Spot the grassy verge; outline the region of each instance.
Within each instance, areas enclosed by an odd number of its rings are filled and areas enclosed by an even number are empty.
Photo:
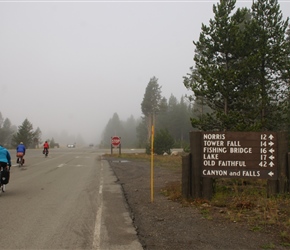
[[[201,200],[186,200],[182,198],[181,189],[181,181],[168,183],[161,191],[170,200],[181,203],[185,206],[190,206],[197,207],[205,218],[210,219],[217,217],[221,217],[227,220],[238,223],[247,223],[251,231],[263,231],[272,233],[278,236],[282,245],[290,248],[290,193],[270,198],[267,198],[266,192],[267,186],[267,180],[224,179],[219,178],[215,179],[214,186],[215,193],[211,201]],[[154,155],[154,165],[167,168],[173,170],[181,170],[182,162],[181,156],[164,156]],[[152,156],[144,154],[123,154],[121,155],[114,155],[114,157],[134,160],[137,161],[146,161],[150,162]],[[273,249],[273,246],[265,246],[265,249]]]

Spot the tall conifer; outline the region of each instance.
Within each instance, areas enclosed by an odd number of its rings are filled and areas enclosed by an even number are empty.
[[[212,113],[203,113],[198,118],[192,117],[192,125],[198,129],[207,130],[265,130],[282,129],[284,126],[287,91],[287,84],[289,66],[288,47],[285,37],[285,32],[289,20],[283,21],[277,0],[259,0],[253,3],[251,10],[246,8],[237,9],[234,14],[236,0],[220,0],[220,3],[213,6],[214,19],[210,19],[209,26],[202,24],[202,30],[198,41],[194,43],[196,49],[194,58],[195,66],[191,68],[191,73],[184,77],[184,85],[193,91],[191,98],[211,107]]]
[[[255,71],[251,78],[255,85],[256,100],[258,101],[256,109],[258,110],[259,114],[257,121],[260,125],[260,130],[277,130],[285,128],[285,102],[287,99],[287,74],[284,73],[288,70],[287,55],[290,52],[287,50],[286,31],[288,24],[288,18],[284,21],[279,5],[277,0],[258,0],[252,3],[252,19],[251,23],[248,27],[248,34],[251,35],[251,53],[248,55],[251,60],[250,65]]]

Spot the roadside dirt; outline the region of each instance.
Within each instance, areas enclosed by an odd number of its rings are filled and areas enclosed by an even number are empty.
[[[106,157],[102,158],[107,160],[115,173],[122,188],[140,241],[144,249],[149,250],[200,250],[208,250],[215,249],[232,250],[237,249],[241,250],[272,249],[290,249],[280,245],[277,235],[270,232],[257,232],[251,231],[248,225],[238,222],[231,222],[220,215],[220,208],[216,208],[216,213],[210,220],[205,217],[198,208],[188,206],[184,206],[179,202],[175,202],[168,199],[162,192],[164,188],[172,183],[181,182],[181,172],[157,166],[154,167],[154,190],[153,203],[151,200],[151,192],[150,177],[151,171],[149,162],[136,161]]]

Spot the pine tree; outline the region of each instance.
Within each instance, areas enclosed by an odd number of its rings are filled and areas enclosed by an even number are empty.
[[[11,143],[11,139],[14,132],[13,128],[11,124],[11,121],[7,118],[5,119],[3,119],[2,128],[0,125],[0,144],[8,148],[10,147]],[[0,114],[0,121],[1,119],[1,112]]]
[[[151,133],[151,129],[152,125],[155,125],[154,122],[156,120],[156,116],[160,111],[162,97],[161,94],[161,86],[159,86],[157,77],[152,77],[149,82],[146,88],[142,103],[141,104],[141,110],[145,117],[147,125],[147,132],[148,130],[147,140],[148,144],[150,141]]]
[[[27,117],[23,122],[18,128],[18,132],[12,136],[12,143],[15,148],[21,141],[27,148],[28,148],[32,146],[33,144],[34,135],[33,126],[28,120]]]
[[[181,98],[179,103],[177,99],[172,93],[168,101],[168,105],[166,98],[162,98],[161,104],[162,108],[159,113],[156,119],[156,123],[155,130],[167,129],[170,134],[174,139],[176,147],[183,147],[183,144],[190,141],[188,135],[190,130],[192,129],[190,121],[190,116],[191,112],[188,106],[185,102],[183,95]]]
[[[145,148],[147,146],[148,142],[148,131],[146,122],[146,118],[143,116],[139,122],[136,128],[136,132],[137,140],[138,144],[136,145],[140,148]]]
[[[285,81],[287,82],[287,90],[288,94],[287,101],[287,107],[285,112],[287,115],[287,124],[288,140],[288,147],[290,151],[290,76],[289,78],[290,72],[290,26],[289,24],[286,33],[286,38],[287,50],[288,52],[286,53],[288,66],[288,70],[286,70],[285,75],[286,80],[287,78],[289,79]]]
[[[174,145],[174,140],[167,129],[161,129],[159,130],[155,130],[157,131],[155,136],[154,143],[154,153],[161,155],[165,153],[170,154],[172,149]]]
[[[214,5],[213,10],[215,17],[211,19],[208,26],[202,24],[202,31],[198,41],[193,43],[196,47],[196,53],[194,57],[195,64],[195,68],[191,67],[191,74],[184,78],[184,85],[193,91],[194,95],[191,99],[203,100],[201,101],[214,111],[211,113],[203,113],[198,119],[192,118],[193,126],[206,130],[224,130],[233,129],[235,122],[239,117],[240,113],[235,110],[239,96],[239,81],[237,81],[237,74],[240,67],[242,55],[241,53],[243,45],[240,40],[243,32],[245,19],[248,12],[246,9],[239,10],[233,15],[231,15],[235,7],[236,0],[221,0],[220,4]]]
[[[111,146],[111,137],[113,136],[117,136],[121,137],[121,143],[122,145],[126,145],[126,143],[124,143],[124,140],[126,140],[124,129],[121,121],[117,113],[114,113],[113,116],[108,122],[104,130],[103,135],[103,146],[108,148],[109,147]]]
[[[260,127],[263,130],[284,129],[285,125],[285,103],[288,94],[287,90],[287,86],[289,83],[289,73],[285,73],[290,70],[287,55],[289,56],[288,46],[286,39],[286,31],[288,24],[288,17],[285,22],[284,20],[277,0],[258,0],[252,4],[252,21],[249,26],[248,34],[251,34],[251,50],[253,52],[248,55],[251,60],[249,66],[255,70],[254,74],[252,74],[252,81],[256,83],[255,88],[259,90],[256,99],[258,102],[257,108],[259,112]]]
[[[189,113],[190,109],[186,102],[185,103],[185,98],[182,96],[179,103],[178,102],[177,112],[177,116],[176,121],[178,121],[176,124],[177,128],[176,130],[176,134],[173,134],[174,137],[177,144],[176,146],[183,148],[185,147],[185,145],[189,144],[189,133],[192,129],[192,127],[190,121],[190,117],[191,113],[190,112]]]
[[[288,24],[288,19],[282,22],[282,16],[276,0],[260,0],[253,3],[252,10],[244,8],[238,9],[232,14],[235,7],[235,0],[220,0],[220,4],[214,5],[213,9],[215,16],[208,26],[202,25],[202,31],[198,41],[194,43],[196,47],[196,53],[194,57],[195,68],[191,67],[191,73],[184,77],[184,85],[194,93],[190,100],[202,101],[202,105],[208,105],[212,112],[203,114],[198,117],[192,117],[192,126],[204,130],[272,130],[284,126],[286,93],[287,87],[285,83],[288,77],[285,70],[289,65],[286,60],[287,48],[285,41],[285,30]]]
[[[136,130],[137,123],[132,114],[125,122],[122,122],[122,126],[124,129],[124,133],[122,136],[122,144],[127,146],[125,147],[128,147],[132,148],[136,147],[137,143]]]
[[[33,148],[39,148],[39,144],[42,143],[41,138],[42,133],[39,127],[38,126],[33,135]]]
[[[160,111],[159,109],[158,117],[156,117],[155,124],[155,129],[158,130],[162,128],[167,128],[170,121],[170,119],[168,117],[168,108],[167,99],[164,97],[163,97],[160,102]]]

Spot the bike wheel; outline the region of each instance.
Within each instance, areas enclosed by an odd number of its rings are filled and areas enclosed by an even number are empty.
[[[21,167],[23,166],[24,162],[24,161],[23,157],[20,157],[18,162],[18,166]]]
[[[5,192],[5,184],[0,184],[0,194]]]

